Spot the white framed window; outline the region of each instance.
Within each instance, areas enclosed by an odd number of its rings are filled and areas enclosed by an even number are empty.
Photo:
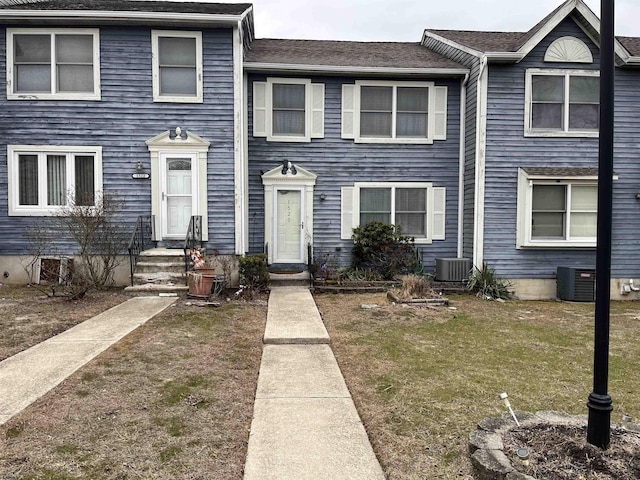
[[[52,29],[8,28],[7,33],[7,99],[75,100],[100,100],[100,56],[99,29]]]
[[[579,171],[577,176],[554,175],[552,169],[546,174],[531,174],[521,167],[519,171],[518,190],[518,210],[517,247],[596,247],[597,209],[597,175],[587,175]]]
[[[153,98],[155,102],[203,103],[202,33],[198,31],[178,31],[152,30]]]
[[[434,240],[443,240],[445,236],[445,201],[446,189],[442,187],[433,187],[432,183],[424,182],[401,182],[397,183],[383,182],[356,182],[352,187],[343,187],[341,193],[341,215],[342,229],[341,238],[350,240],[353,228],[374,221],[401,226],[403,234],[414,238],[417,244],[430,243]]]
[[[527,69],[526,74],[525,97],[525,136],[597,137],[599,124],[599,72],[591,70],[533,69]]]
[[[324,138],[324,83],[312,83],[310,79],[290,78],[267,78],[267,82],[253,82],[253,137],[266,137],[267,141],[288,142],[310,142],[312,138]]]
[[[352,138],[357,143],[390,143],[429,144],[436,140],[446,140],[447,87],[437,86],[431,82],[357,81],[354,85],[344,84],[342,94],[342,138]]]
[[[9,145],[7,149],[8,177],[9,216],[39,216],[54,215],[69,204],[83,206],[94,206],[98,195],[102,190],[102,148],[95,146],[81,146],[67,147],[55,146]]]

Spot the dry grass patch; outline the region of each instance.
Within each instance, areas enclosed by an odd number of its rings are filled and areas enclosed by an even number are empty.
[[[468,434],[483,417],[502,415],[503,407],[498,394],[508,390],[514,409],[527,411],[556,410],[574,414],[586,413],[586,402],[592,386],[593,305],[552,302],[489,302],[470,296],[453,296],[451,305],[456,309],[389,306],[382,294],[373,295],[318,295],[316,300],[331,336],[334,351],[384,470],[390,479],[473,478],[467,451]],[[612,303],[610,389],[614,402],[613,419],[619,421],[622,411],[640,417],[640,372],[636,360],[640,357],[639,304],[631,302]],[[379,304],[379,309],[362,309],[361,304]]]
[[[6,285],[0,285],[0,309],[3,313],[0,317],[0,361],[62,332],[126,300],[130,297],[120,289],[114,289],[99,291],[95,290],[90,292],[81,300],[71,301],[62,297],[49,297],[35,287]]]
[[[8,479],[240,479],[242,475],[262,347],[261,339],[266,318],[266,301],[258,301],[251,304],[229,304],[217,309],[186,306],[182,301],[151,320],[82,369],[57,388],[0,428],[0,478]]]

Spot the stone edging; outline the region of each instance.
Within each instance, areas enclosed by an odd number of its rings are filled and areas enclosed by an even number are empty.
[[[510,458],[504,452],[504,446],[502,438],[502,434],[516,427],[513,419],[510,415],[506,414],[501,417],[486,418],[478,422],[478,429],[469,434],[469,449],[477,480],[537,480],[533,477],[519,472],[514,468]],[[574,416],[557,412],[537,412],[533,414],[526,412],[515,412],[521,426],[530,426],[542,424],[550,424],[568,426],[585,426],[587,422],[587,415]],[[634,431],[640,431],[640,426],[635,424],[625,424],[625,428]]]

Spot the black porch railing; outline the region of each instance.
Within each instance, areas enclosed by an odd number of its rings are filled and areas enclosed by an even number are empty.
[[[190,251],[196,248],[202,248],[202,216],[199,215],[191,216],[188,230],[185,238],[184,247],[185,277],[189,269],[191,259],[190,256]]]
[[[148,246],[155,246],[154,236],[155,216],[151,215],[146,215],[137,217],[136,225],[132,233],[128,248],[130,263],[130,272],[131,284],[133,287],[134,281],[134,273],[138,258],[141,252]]]

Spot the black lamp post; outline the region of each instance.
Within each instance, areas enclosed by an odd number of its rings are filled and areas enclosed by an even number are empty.
[[[609,345],[611,245],[613,172],[614,122],[614,90],[615,68],[614,33],[614,0],[601,0],[600,53],[600,109],[597,237],[596,266],[595,336],[594,347],[594,370],[593,391],[589,396],[587,405],[589,410],[587,436],[588,443],[603,449],[609,448],[610,440],[610,420],[612,408],[612,400],[608,393],[608,367]]]

